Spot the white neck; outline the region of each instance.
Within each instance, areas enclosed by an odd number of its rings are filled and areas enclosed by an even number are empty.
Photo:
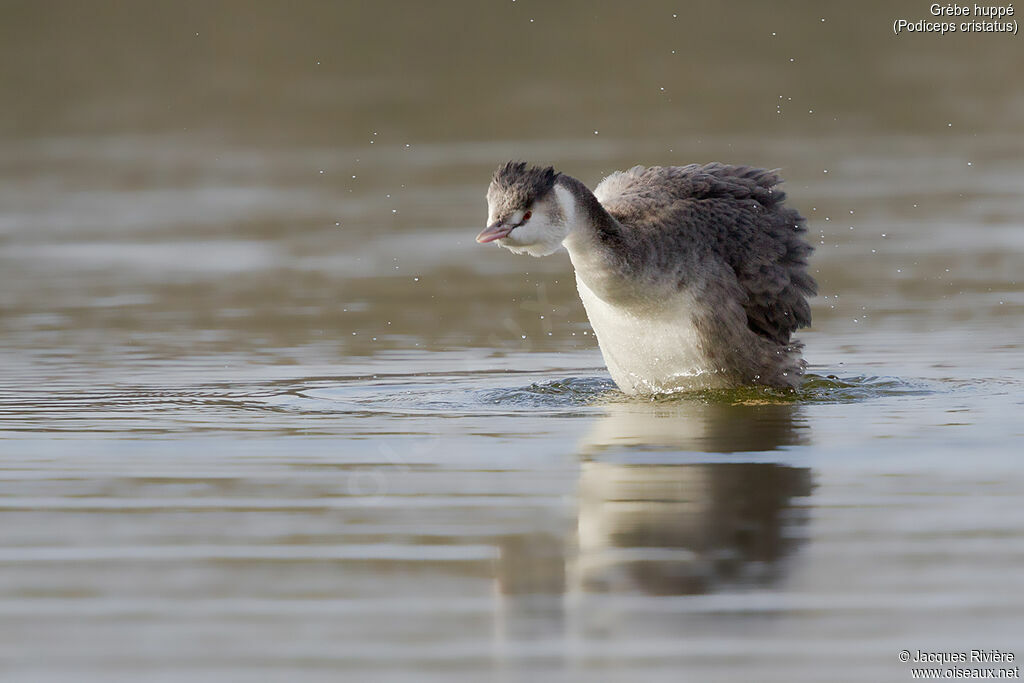
[[[555,192],[559,207],[565,218],[566,237],[561,241],[569,255],[579,282],[583,284],[598,297],[611,300],[624,294],[625,290],[616,269],[610,260],[612,256],[607,245],[602,243],[599,231],[603,226],[591,224],[595,210],[600,211],[600,204],[596,197],[579,196],[572,188],[556,184]],[[589,192],[580,182],[576,181],[579,193]],[[584,203],[590,200],[599,206],[592,209]]]
[[[587,234],[585,227],[579,224],[581,212],[577,204],[577,199],[569,189],[557,184],[554,189],[559,210],[563,217],[567,236],[563,240],[563,244],[570,253],[584,247],[585,238],[583,236]]]

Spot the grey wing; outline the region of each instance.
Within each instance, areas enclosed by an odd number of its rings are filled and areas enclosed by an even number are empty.
[[[806,230],[803,218],[793,209],[781,207],[765,215],[761,221],[764,231],[750,240],[754,253],[767,256],[732,263],[738,282],[748,297],[743,304],[750,329],[783,345],[788,344],[794,330],[811,325],[811,312],[807,297],[816,294],[817,284],[807,271],[807,258],[814,249],[800,236]]]
[[[636,168],[608,177],[596,191],[608,211],[623,223],[660,231],[651,242],[662,245],[660,250],[701,250],[703,257],[718,258],[729,266],[742,293],[748,328],[782,345],[788,344],[794,330],[810,325],[811,317],[807,296],[816,294],[817,284],[807,271],[807,259],[813,250],[803,236],[806,231],[806,220],[795,210],[784,206],[785,193],[777,188],[781,180],[774,171],[713,163],[702,166]],[[661,254],[659,260],[668,261],[672,254]],[[666,226],[672,226],[669,235],[665,231]]]
[[[750,330],[784,345],[788,344],[794,330],[811,325],[811,312],[807,297],[817,294],[817,284],[807,271],[808,259],[814,248],[805,240],[806,222],[797,210],[784,206],[786,194],[776,187],[781,181],[775,172],[743,167],[722,167],[725,176],[740,184],[745,192],[749,188],[750,200],[743,198],[735,203],[735,221],[723,221],[728,237],[723,252],[736,275],[738,283],[746,295],[743,305]]]

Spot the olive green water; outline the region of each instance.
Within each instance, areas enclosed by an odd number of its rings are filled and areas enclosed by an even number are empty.
[[[518,680],[799,681],[910,680],[898,652],[1003,648],[1022,656],[1024,509],[1024,283],[1024,44],[1011,35],[892,35],[894,18],[929,18],[927,4],[549,3],[493,3],[0,3],[0,654],[0,676],[9,681]],[[593,186],[606,173],[638,163],[735,162],[782,168],[790,201],[809,217],[821,294],[813,303],[814,327],[801,335],[813,375],[796,396],[746,390],[645,401],[619,395],[604,370],[564,255],[534,260],[476,244],[490,170],[509,157],[553,164]]]

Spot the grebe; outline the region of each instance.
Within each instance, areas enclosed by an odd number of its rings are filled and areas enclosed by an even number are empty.
[[[784,388],[798,388],[807,363],[801,358],[802,344],[790,339],[795,329],[809,325],[812,318],[806,296],[816,294],[816,283],[807,271],[807,259],[813,249],[804,238],[806,220],[795,210],[784,206],[785,193],[776,188],[782,179],[773,171],[715,163],[677,167],[637,167],[607,176],[592,193],[583,182],[550,168],[531,167],[522,162],[508,162],[497,169],[488,188],[488,225],[476,238],[479,243],[495,242],[517,254],[549,255],[564,245],[575,270],[578,290],[611,376],[623,393],[652,394],[753,384]]]

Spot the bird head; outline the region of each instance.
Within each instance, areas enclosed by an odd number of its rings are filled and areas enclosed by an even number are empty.
[[[496,169],[487,192],[488,212],[487,226],[475,239],[481,243],[495,242],[517,254],[526,253],[535,256],[543,256],[555,252],[569,233],[570,227],[567,223],[564,208],[555,188],[559,174],[551,167],[532,167],[523,162],[510,162]]]

